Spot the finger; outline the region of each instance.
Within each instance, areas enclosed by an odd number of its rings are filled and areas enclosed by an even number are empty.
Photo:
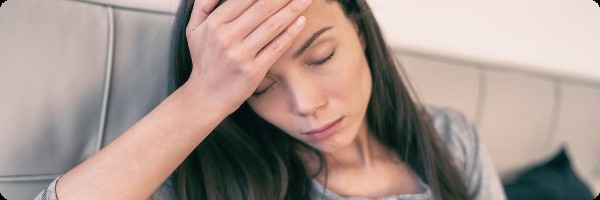
[[[213,11],[219,0],[195,0],[194,3],[191,14],[189,22],[187,26],[187,32],[191,32],[192,31],[201,24],[207,19],[209,14]]]
[[[231,0],[227,1],[228,0],[220,0],[225,2],[217,8],[219,9],[215,9],[213,13],[211,13],[211,18],[215,18],[219,23],[228,23],[235,20],[236,19],[252,6],[254,4],[259,0],[239,0],[235,1]]]
[[[276,37],[282,33],[291,23],[295,21],[298,16],[310,5],[310,0],[305,1],[301,0],[293,0],[290,4],[274,15],[268,19],[258,27],[249,35],[245,38],[243,42],[244,46],[248,48],[248,51],[256,53],[262,49],[268,44]]]
[[[253,5],[245,12],[237,19],[231,23],[231,27],[235,27],[235,31],[245,37],[274,14],[280,10],[285,6],[289,4],[290,0],[277,0],[275,1],[259,1]]]
[[[293,42],[298,36],[304,27],[306,20],[304,16],[299,16],[294,22],[291,26],[290,26],[282,33],[273,40],[264,48],[257,54],[255,61],[258,66],[267,66],[269,67],[264,67],[262,72],[266,73],[270,67],[274,64],[276,60],[280,58],[286,50],[290,47]]]

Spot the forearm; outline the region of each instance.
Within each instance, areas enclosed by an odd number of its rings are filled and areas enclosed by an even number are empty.
[[[200,97],[204,94],[195,93],[180,89],[170,96],[162,103],[113,142],[96,154],[64,175],[57,183],[57,195],[60,200],[71,199],[144,199],[149,197],[161,184],[193,150],[229,113],[215,108],[220,107],[197,99],[211,99]]]

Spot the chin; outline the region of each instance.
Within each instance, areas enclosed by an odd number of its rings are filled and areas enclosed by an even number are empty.
[[[350,145],[354,139],[356,135],[356,133],[352,135],[350,135],[348,131],[344,134],[345,133],[342,132],[338,133],[338,134],[319,142],[307,143],[309,145],[323,153],[333,153],[341,149]]]

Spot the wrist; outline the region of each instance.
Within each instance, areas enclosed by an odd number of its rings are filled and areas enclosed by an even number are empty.
[[[227,101],[223,101],[223,99],[218,98],[218,96],[213,94],[213,92],[206,88],[198,87],[201,83],[194,83],[191,78],[179,88],[176,92],[180,96],[189,104],[190,108],[204,114],[214,114],[223,118],[224,118],[239,108],[239,105],[235,106],[227,104]]]

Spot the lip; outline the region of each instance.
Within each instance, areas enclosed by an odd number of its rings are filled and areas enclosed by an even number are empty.
[[[337,132],[340,128],[343,117],[340,118],[319,128],[308,131],[309,132],[304,132],[303,134],[308,136],[311,140],[320,140],[325,138]]]

